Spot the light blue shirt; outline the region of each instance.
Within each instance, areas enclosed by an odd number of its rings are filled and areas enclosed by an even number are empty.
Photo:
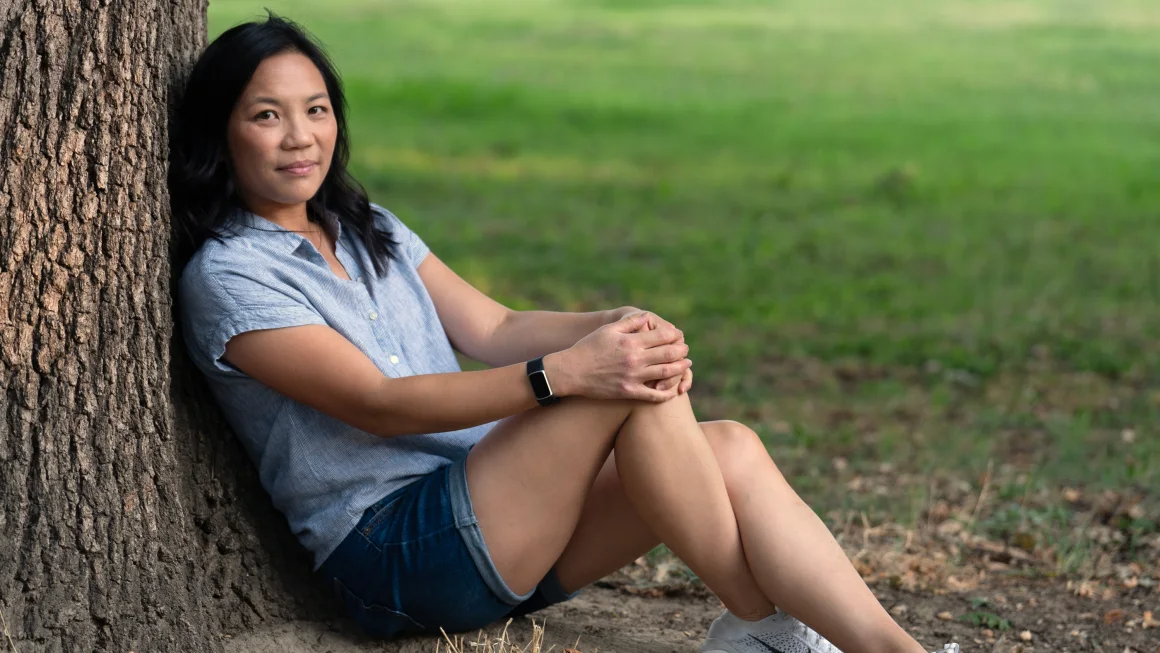
[[[421,239],[391,213],[373,204],[376,223],[389,229],[399,245],[401,260],[391,260],[385,278],[376,277],[367,251],[358,239],[342,233],[341,223],[331,218],[329,228],[336,241],[336,256],[352,279],[340,279],[309,240],[251,212],[238,211],[234,233],[221,241],[207,240],[184,268],[178,289],[183,336],[194,362],[206,376],[216,400],[257,467],[263,485],[303,545],[312,552],[317,569],[356,524],[364,510],[386,494],[427,473],[466,456],[468,449],[493,427],[494,423],[452,432],[380,437],[359,429],[276,392],[221,359],[231,337],[247,331],[315,324],[329,326],[349,340],[389,377],[456,372],[461,369],[417,268],[430,251]]]

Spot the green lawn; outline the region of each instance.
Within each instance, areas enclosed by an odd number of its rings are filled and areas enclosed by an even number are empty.
[[[1151,0],[902,0],[892,3],[864,0],[665,1],[349,0],[338,2],[215,0],[210,7],[211,35],[269,8],[306,25],[326,44],[344,75],[353,111],[353,156],[356,172],[376,200],[401,215],[455,270],[510,307],[586,310],[629,303],[654,310],[685,329],[697,366],[696,406],[706,417],[736,416],[758,428],[814,501],[843,502],[830,462],[837,455],[849,461],[845,475],[890,460],[898,469],[976,477],[990,461],[1028,472],[1033,483],[1148,489],[1160,486],[1160,349],[1154,337],[1160,325],[1160,5]]]

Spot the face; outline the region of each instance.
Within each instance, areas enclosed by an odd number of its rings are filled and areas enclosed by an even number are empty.
[[[317,193],[330,167],[337,134],[337,126],[323,76],[315,65],[304,55],[291,51],[268,58],[259,65],[232,112],[228,123],[227,140],[239,193],[249,209],[262,215],[263,210],[303,204]]]

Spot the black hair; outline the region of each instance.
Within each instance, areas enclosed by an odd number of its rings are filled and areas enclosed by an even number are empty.
[[[317,193],[307,203],[308,219],[319,224],[326,213],[338,219],[345,230],[353,232],[370,253],[376,275],[385,275],[389,259],[398,259],[397,244],[390,231],[377,227],[365,189],[348,173],[349,143],[346,121],[346,106],[340,77],[321,46],[298,24],[270,13],[266,20],[243,23],[228,30],[211,42],[194,65],[171,120],[168,182],[174,223],[174,258],[178,272],[208,238],[220,239],[231,226],[230,217],[244,207],[233,178],[227,141],[227,124],[236,104],[262,60],[287,52],[298,52],[311,60],[323,77],[337,126],[337,136],[330,168]]]

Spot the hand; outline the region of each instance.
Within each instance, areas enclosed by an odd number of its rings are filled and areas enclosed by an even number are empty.
[[[687,369],[682,376],[652,382],[650,387],[654,387],[659,390],[666,391],[673,385],[677,385],[677,394],[685,394],[691,389],[693,376],[693,370]]]
[[[693,373],[691,369],[686,369],[682,375],[660,380],[647,382],[646,387],[667,391],[676,385],[679,394],[683,394],[691,390]],[[614,321],[630,315],[648,312],[631,306],[625,306],[609,311],[609,314]],[[675,328],[672,324],[657,316],[660,325]],[[685,344],[683,334],[679,343]]]
[[[686,357],[689,348],[683,343],[683,333],[654,314],[640,310],[599,328],[568,349],[545,358],[545,365],[550,366],[549,377],[564,395],[572,394],[603,399],[632,399],[656,402],[666,401],[678,395],[679,383],[663,390],[646,384],[660,380],[682,377],[692,364]]]

